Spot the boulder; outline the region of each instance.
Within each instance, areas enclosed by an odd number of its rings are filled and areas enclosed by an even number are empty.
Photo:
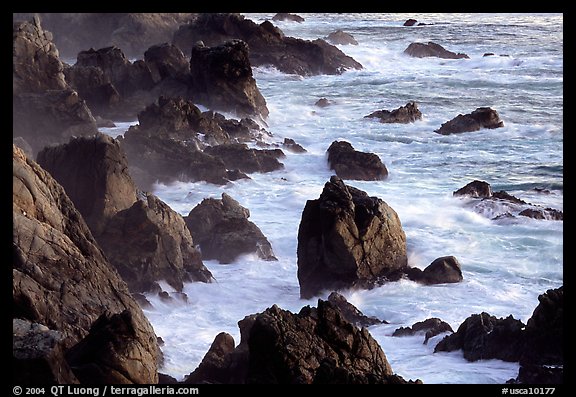
[[[469,317],[461,324],[456,332],[443,338],[435,347],[434,352],[445,351],[452,351],[462,349],[464,358],[470,361],[493,359],[498,359],[512,362],[520,360],[522,349],[522,333],[525,326],[520,320],[514,319],[512,315],[505,318],[497,318],[485,312],[478,314],[474,314]]]
[[[328,100],[329,99],[322,97],[324,98],[321,98],[315,102],[315,106],[322,108],[326,107],[332,104],[332,102]]]
[[[358,45],[358,43],[352,35],[343,31],[338,29],[338,30],[332,32],[324,39],[329,42],[336,45]]]
[[[459,59],[463,58],[467,59],[470,57],[466,54],[462,53],[455,53],[446,49],[440,45],[436,43],[432,42],[426,43],[411,43],[404,51],[404,53],[410,56],[419,58],[428,57],[437,57],[447,59]]]
[[[376,154],[357,151],[353,147],[349,142],[343,141],[334,141],[327,150],[328,156],[327,160],[330,168],[335,171],[337,176],[344,179],[361,180],[384,180],[388,175],[388,170],[381,160]]]
[[[417,20],[412,18],[407,19],[404,23],[403,26],[414,26],[417,22]]]
[[[422,271],[417,268],[411,268],[406,271],[408,278],[414,281],[429,285],[431,284],[452,283],[462,282],[463,278],[460,264],[455,256],[444,256],[436,259]]]
[[[382,349],[365,328],[359,329],[347,321],[336,307],[329,302],[319,300],[317,308],[306,306],[297,314],[281,309],[275,305],[258,314],[252,315],[239,322],[241,337],[241,343],[230,352],[233,341],[229,335],[218,335],[203,363],[188,379],[198,383],[304,384],[391,384],[422,383],[418,381],[407,381],[393,372]]]
[[[159,353],[154,330],[131,295],[126,284],[106,258],[93,237],[88,227],[61,185],[35,162],[26,158],[20,149],[13,146],[13,317],[40,324],[62,335],[60,343],[65,352],[87,336],[94,322],[106,311],[116,314],[129,310],[133,323],[139,332],[129,345],[137,347],[140,356],[132,360],[127,356],[121,357],[122,365],[121,369],[127,378],[139,383],[156,383]],[[29,382],[38,383],[32,377]]]
[[[190,67],[189,63],[180,49],[172,44],[166,43],[153,45],[144,52],[144,60],[151,72],[152,80],[157,83],[167,79],[184,79],[190,74]]]
[[[447,122],[442,124],[440,128],[434,131],[439,134],[446,135],[457,133],[470,132],[477,131],[481,129],[491,129],[500,128],[504,126],[503,122],[500,118],[497,112],[489,107],[479,107],[471,113],[464,115],[460,114]]]
[[[361,69],[362,65],[346,55],[336,47],[321,39],[311,41],[285,36],[281,30],[268,21],[257,24],[241,15],[233,13],[225,13],[219,14],[205,13],[186,25],[182,25],[174,35],[173,43],[182,49],[185,53],[200,40],[207,46],[218,46],[232,39],[238,39],[246,42],[250,49],[249,56],[251,66],[273,66],[284,73],[297,74],[305,76],[321,74],[340,74],[349,69]]]
[[[405,105],[391,111],[387,110],[379,110],[372,113],[364,117],[367,118],[377,118],[383,123],[402,123],[407,124],[422,119],[422,114],[418,107],[417,102],[411,101]]]
[[[296,14],[286,13],[276,13],[272,18],[273,21],[289,21],[296,22],[300,23],[305,21],[306,20],[302,17]]]
[[[264,260],[276,260],[271,245],[258,227],[252,222],[248,220],[250,213],[248,209],[242,206],[235,200],[224,192],[221,199],[207,198],[191,210],[188,216],[184,218],[187,226],[191,233],[195,242],[199,243],[203,260],[216,259],[221,263],[231,263],[241,255],[251,253],[255,253]]]
[[[294,141],[294,139],[288,138],[284,138],[284,140],[282,144],[282,147],[287,150],[294,153],[303,153],[307,152],[307,150],[299,144]]]
[[[326,289],[333,290],[354,287],[369,288],[390,279],[396,278],[407,268],[406,237],[397,213],[381,199],[369,196],[363,191],[347,185],[338,176],[332,176],[318,199],[308,200],[303,211],[298,233],[298,276],[301,298],[308,299]]]
[[[242,40],[231,40],[221,45],[210,47],[199,45],[193,45],[190,62],[190,77],[193,88],[193,99],[213,109],[233,112],[243,117],[267,117],[269,112],[264,98],[260,92],[253,77],[251,65],[249,58],[249,46]]]
[[[420,333],[425,332],[425,338],[423,344],[427,344],[429,339],[435,336],[445,332],[454,332],[450,325],[442,320],[434,317],[435,318],[429,318],[423,321],[417,322],[412,325],[412,327],[401,327],[395,330],[392,336],[411,336]]]
[[[339,293],[334,291],[328,296],[327,301],[334,305],[341,313],[344,318],[349,322],[355,325],[360,328],[383,323],[387,324],[387,321],[379,320],[378,318],[371,316],[370,317],[365,315],[357,308],[353,305],[347,301],[345,297]]]

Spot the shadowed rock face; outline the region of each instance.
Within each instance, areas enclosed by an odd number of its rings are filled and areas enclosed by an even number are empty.
[[[252,66],[272,65],[282,72],[307,76],[321,74],[340,74],[349,69],[362,69],[361,65],[352,58],[346,55],[336,47],[321,39],[311,41],[287,37],[269,21],[265,21],[259,25],[239,14],[222,13],[218,14],[205,13],[189,23],[181,26],[174,36],[173,43],[182,49],[185,54],[200,40],[207,46],[218,46],[229,40],[238,39],[246,42],[250,49],[249,58]]]
[[[406,238],[399,219],[395,211],[380,199],[368,196],[365,192],[344,184],[340,178],[333,176],[325,185],[320,198],[315,200],[308,200],[302,214],[298,235],[298,276],[302,298],[309,298],[325,289],[335,290],[353,287],[369,288],[407,269]]]
[[[235,349],[233,340],[229,334],[219,334],[199,367],[187,378],[186,383],[245,383],[268,384],[383,384],[414,383],[394,374],[383,351],[366,329],[360,329],[346,321],[338,309],[329,302],[318,300],[318,308],[304,307],[297,315],[279,308],[275,305],[260,313],[249,316],[239,322],[241,342]]]
[[[156,383],[159,353],[155,334],[150,324],[130,294],[126,284],[103,255],[82,217],[66,194],[63,187],[35,162],[26,158],[20,150],[14,147],[13,154],[13,317],[39,324],[59,333],[58,347],[66,351],[86,337],[94,322],[105,312],[118,313],[129,311],[132,323],[137,330],[131,342],[117,348],[115,355],[120,369],[128,380],[135,383]],[[27,366],[30,362],[20,361],[20,365]]]
[[[210,281],[212,277],[205,267],[181,216],[152,194],[139,195],[129,173],[125,155],[116,140],[102,133],[93,137],[73,139],[67,144],[56,147],[45,148],[38,156],[40,162],[64,187],[79,210],[86,219],[89,227],[110,261],[114,265],[133,292],[142,292],[154,289],[156,282],[164,279],[178,291],[182,289],[184,281]]]
[[[66,83],[63,71],[64,67],[60,61],[58,51],[52,41],[52,35],[43,29],[38,18],[34,18],[31,22],[14,22],[13,27],[13,137],[21,136],[29,143],[34,154],[46,145],[65,142],[70,136],[92,134],[97,132],[95,120],[85,103]]]
[[[422,119],[422,114],[418,107],[416,102],[411,101],[405,105],[391,111],[387,110],[379,110],[372,113],[364,117],[367,118],[377,118],[383,123],[410,123]]]

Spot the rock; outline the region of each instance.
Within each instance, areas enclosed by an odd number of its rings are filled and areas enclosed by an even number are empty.
[[[266,118],[269,112],[264,98],[260,92],[253,77],[251,65],[249,58],[249,46],[242,40],[231,40],[221,45],[213,47],[208,47],[201,45],[195,45],[192,49],[190,64],[190,76],[193,89],[193,98],[211,108],[234,112],[242,117],[248,116],[253,117],[258,116]]]
[[[17,137],[13,137],[13,144],[22,150],[24,154],[27,158],[34,158],[34,153],[32,148],[28,142],[23,138],[23,137],[19,136]]]
[[[341,30],[337,30],[331,33],[324,39],[329,42],[336,45],[358,45],[358,43],[352,35]]]
[[[69,86],[65,80],[63,64],[60,60],[58,51],[52,41],[52,35],[42,29],[38,18],[34,18],[31,22],[14,22],[13,27],[13,137],[20,136],[30,144],[34,154],[44,147],[50,144],[65,142],[70,136],[92,134],[97,131],[94,118],[83,100]]]
[[[417,22],[417,20],[415,19],[409,18],[411,19],[407,19],[404,23],[403,26],[414,26]]]
[[[442,124],[440,128],[434,132],[444,135],[447,135],[456,133],[471,132],[486,128],[487,129],[491,129],[500,128],[504,126],[503,122],[496,111],[488,107],[480,107],[473,111],[472,113],[464,115],[460,114],[454,118],[447,122]]]
[[[184,383],[188,384],[211,383],[224,383],[227,375],[227,363],[228,355],[234,351],[235,346],[235,342],[233,338],[230,334],[221,331],[215,338],[208,351],[197,368],[185,378]]]
[[[370,118],[377,118],[383,123],[410,123],[422,119],[422,114],[418,108],[417,102],[411,101],[405,105],[391,111],[387,110],[379,110],[372,113],[363,117]]]
[[[328,106],[332,104],[327,98],[321,98],[315,102],[315,106],[317,106],[323,108]]]
[[[59,332],[37,323],[33,323],[28,320],[13,318],[13,357],[12,366],[13,382],[24,385],[33,383],[44,384],[75,384],[79,382],[65,359],[65,350],[62,343],[63,335]]]
[[[492,190],[490,184],[484,181],[474,180],[463,187],[453,192],[453,196],[467,196],[477,198],[488,198],[492,197]]]
[[[248,210],[224,192],[220,200],[211,198],[204,199],[200,204],[193,208],[185,219],[186,224],[194,239],[200,246],[203,260],[216,259],[221,263],[230,263],[234,261],[242,254],[255,253],[264,260],[276,260],[271,245],[258,227],[252,222],[248,220],[250,214]]]
[[[47,148],[38,154],[38,160],[62,185],[86,221],[91,231],[110,261],[114,265],[133,292],[145,292],[154,287],[155,282],[164,279],[180,292],[184,281],[210,281],[212,275],[204,266],[182,217],[155,196],[145,193],[143,199],[139,199],[136,188],[130,176],[125,155],[117,141],[103,133],[91,138],[79,138],[59,147]]]
[[[564,303],[563,286],[555,289],[550,289],[538,297],[539,303],[526,324],[524,342],[524,348],[520,360],[520,370],[517,380],[523,384],[562,383],[565,346],[563,336],[564,332],[563,301]]]
[[[287,150],[294,153],[303,153],[307,152],[307,150],[299,144],[294,141],[293,139],[289,138],[284,138],[283,142],[282,147]]]
[[[265,21],[259,25],[239,14],[219,14],[205,13],[186,25],[182,25],[178,31],[174,34],[173,43],[186,52],[195,45],[198,41],[202,41],[206,46],[218,46],[229,40],[236,39],[244,41],[250,49],[249,56],[251,66],[273,66],[282,72],[306,76],[322,74],[340,74],[349,69],[361,69],[362,65],[346,55],[336,47],[320,39],[312,41],[287,37],[269,21]]]
[[[169,375],[161,373],[159,373],[158,376],[158,384],[179,384],[178,380],[175,378]]]
[[[333,290],[354,287],[368,288],[395,276],[407,268],[406,237],[396,212],[381,199],[368,196],[365,192],[347,185],[338,177],[332,176],[318,199],[308,200],[303,211],[298,233],[298,276],[301,298],[308,299],[326,289]]]
[[[218,335],[209,352],[203,361],[212,364],[207,371],[207,365],[201,365],[192,375],[195,383],[314,384],[389,384],[422,383],[418,381],[407,381],[394,373],[382,349],[365,328],[359,329],[344,319],[339,310],[329,302],[318,300],[318,308],[304,307],[297,315],[281,309],[274,305],[263,312],[250,316],[239,322],[241,337],[241,342],[234,350],[230,351],[233,342],[229,335]],[[200,372],[204,377],[197,376]]]
[[[403,51],[408,55],[414,57],[420,58],[427,57],[437,57],[447,59],[459,59],[464,58],[468,60],[469,56],[463,53],[455,53],[447,50],[439,44],[432,42],[426,43],[412,43]]]
[[[26,158],[21,150],[13,145],[13,317],[41,324],[62,335],[61,345],[66,351],[84,338],[94,323],[104,312],[117,313],[130,310],[133,324],[139,331],[130,346],[139,345],[140,356],[136,361],[123,357],[126,364],[122,369],[128,378],[144,383],[156,383],[159,353],[154,330],[131,295],[126,284],[108,261],[94,239],[88,227],[61,185],[35,162]],[[33,377],[28,382],[36,383]],[[138,366],[137,374],[133,369]]]
[[[327,300],[339,309],[344,319],[360,328],[383,323],[387,324],[389,322],[380,320],[375,317],[369,317],[365,315],[357,308],[346,300],[344,296],[336,292],[331,292]]]
[[[264,150],[249,148],[246,144],[234,143],[207,147],[203,152],[207,154],[222,160],[227,169],[236,170],[246,173],[251,173],[258,172],[262,173],[276,171],[284,168],[284,166],[278,159],[286,156],[280,149]]]
[[[182,216],[173,210],[169,206],[152,194],[144,192],[144,197],[139,199],[128,209],[118,212],[108,223],[99,240],[110,261],[117,269],[130,288],[131,292],[147,292],[154,288],[156,281],[164,280],[178,291],[182,291],[183,283],[189,281],[211,282],[213,278],[209,270],[203,265],[200,252],[195,248],[195,244],[187,228]]]
[[[331,169],[335,171],[338,177],[345,179],[360,180],[382,180],[388,177],[388,170],[381,160],[376,154],[357,151],[353,147],[349,142],[341,141],[334,141],[327,150],[328,156],[328,163]]]
[[[423,321],[417,322],[412,325],[412,327],[401,327],[395,330],[392,336],[411,336],[417,333],[421,332],[425,332],[425,339],[423,344],[427,344],[429,339],[435,336],[445,332],[454,332],[450,325],[438,318],[429,318]]]
[[[454,256],[445,256],[436,259],[422,271],[416,268],[412,268],[407,271],[407,275],[411,280],[426,284],[457,283],[463,280],[460,263],[458,261]]]
[[[190,74],[190,66],[181,50],[172,44],[164,43],[162,44],[153,45],[144,52],[144,60],[151,72],[152,80],[157,83],[169,78],[176,79],[184,79]]]
[[[518,213],[518,215],[532,218],[536,219],[559,220],[563,220],[563,212],[552,208],[547,207],[543,209],[537,208],[528,208],[523,210]]]
[[[75,374],[82,384],[142,384],[149,383],[149,373],[151,369],[147,365],[149,358],[147,352],[148,344],[157,344],[156,339],[147,339],[148,335],[141,329],[128,309],[120,313],[114,314],[107,312],[103,313],[93,324],[88,335],[76,345],[67,352],[67,359],[73,369]]]
[[[273,21],[289,21],[296,22],[300,23],[305,21],[306,20],[302,17],[296,14],[286,13],[276,13],[272,18]]]
[[[498,359],[511,362],[518,361],[521,355],[522,347],[522,331],[525,326],[520,320],[514,319],[512,315],[499,319],[484,312],[480,314],[474,314],[467,318],[460,326],[456,332],[442,339],[435,347],[434,352],[445,351],[463,350],[464,358],[470,361],[493,359]]]
[[[67,194],[83,217],[97,241],[109,220],[120,211],[129,208],[137,199],[136,188],[128,172],[126,157],[119,144],[116,140],[107,135],[99,133],[92,137],[83,137],[71,139],[68,143],[53,147],[48,147],[39,152],[37,158],[39,165],[49,172],[65,189]]]
[[[53,33],[54,41],[60,50],[62,55],[68,58],[74,57],[81,51],[87,48],[100,48],[114,46],[121,48],[126,55],[131,58],[141,56],[144,51],[152,45],[160,43],[169,42],[180,25],[189,21],[195,15],[188,13],[38,13],[43,25]],[[27,20],[32,17],[33,13],[13,13],[14,20],[20,19]]]

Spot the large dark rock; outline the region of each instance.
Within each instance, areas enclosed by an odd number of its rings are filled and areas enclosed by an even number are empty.
[[[563,313],[563,286],[556,289],[551,289],[538,297],[539,303],[527,323],[524,332],[524,348],[520,360],[520,371],[517,379],[520,383],[531,384],[554,383],[562,383],[565,347],[563,331],[565,327]]]
[[[298,278],[302,298],[309,298],[326,289],[337,290],[341,288],[357,287],[368,288],[389,278],[397,277],[407,268],[406,237],[397,213],[381,199],[368,196],[365,192],[347,185],[338,177],[332,176],[318,199],[308,200],[303,211],[298,233]]]
[[[186,79],[186,77],[190,71],[190,67],[189,63],[180,49],[172,44],[163,43],[154,45],[147,49],[144,53],[144,60],[151,72],[152,80],[156,83],[169,79]]]
[[[83,137],[72,139],[66,144],[46,148],[39,152],[37,158],[38,163],[46,170],[65,188],[66,192],[88,225],[93,235],[97,238],[105,228],[107,223],[117,212],[131,207],[137,198],[136,188],[128,172],[125,155],[116,140],[104,134],[98,134],[93,137]]]
[[[406,271],[407,275],[411,280],[426,284],[456,283],[462,281],[463,279],[460,263],[455,256],[443,256],[436,259],[422,271],[417,268],[411,268]]]
[[[198,369],[191,374],[187,381],[199,383],[311,384],[390,384],[421,383],[420,381],[408,382],[393,372],[382,349],[365,328],[360,329],[346,321],[338,309],[329,302],[318,300],[318,308],[304,307],[297,315],[279,308],[275,305],[258,314],[250,316],[239,322],[241,334],[241,342],[234,350],[230,351],[232,341],[229,335],[218,335],[209,352]]]
[[[492,190],[490,184],[484,181],[476,180],[471,182],[453,192],[453,196],[466,196],[478,198],[487,198],[492,197]]]
[[[457,331],[441,340],[435,347],[434,352],[445,351],[452,351],[462,349],[464,357],[469,361],[473,361],[491,359],[497,359],[514,362],[520,360],[522,349],[522,331],[525,326],[520,320],[514,319],[512,315],[505,318],[497,318],[483,311],[481,314],[474,314],[467,318],[459,327]]]
[[[372,113],[364,117],[367,118],[377,118],[383,123],[410,123],[422,119],[422,114],[418,108],[417,102],[411,101],[405,105],[391,111],[387,110],[379,110]]]
[[[436,43],[432,42],[426,43],[412,43],[403,51],[408,55],[414,57],[420,58],[427,57],[437,57],[447,59],[459,59],[464,58],[468,59],[470,57],[463,53],[455,53],[446,49],[440,45]]]
[[[152,45],[171,41],[173,35],[180,25],[188,22],[195,15],[188,13],[38,13],[43,25],[53,33],[55,42],[64,57],[70,58],[75,57],[79,52],[88,48],[100,48],[114,46],[120,47],[128,57],[133,58],[141,56],[144,51]],[[29,20],[34,13],[16,13],[12,15],[15,20]]]
[[[276,13],[272,18],[273,21],[291,21],[300,23],[305,21],[306,20],[302,17],[296,14],[286,13]]]
[[[224,192],[221,199],[207,198],[191,210],[188,216],[184,218],[187,226],[191,233],[195,242],[200,246],[203,259],[216,259],[222,263],[231,263],[241,255],[255,252],[261,258],[267,260],[276,260],[271,245],[258,227],[252,222],[248,220],[250,214],[248,209],[242,206],[235,200]]]
[[[212,275],[204,266],[181,216],[152,194],[144,194],[144,198],[138,198],[137,190],[128,171],[127,160],[117,141],[103,133],[94,137],[74,139],[64,145],[45,149],[39,153],[38,160],[62,185],[86,221],[91,231],[111,262],[117,269],[133,292],[141,292],[153,289],[156,282],[164,279],[177,290],[181,290],[184,281],[209,281]]]
[[[206,46],[218,46],[231,39],[239,39],[247,43],[250,49],[249,58],[252,66],[259,66],[270,65],[285,73],[298,74],[303,76],[322,74],[340,74],[349,69],[362,69],[361,65],[352,58],[346,55],[336,47],[321,39],[310,41],[285,36],[281,30],[273,25],[270,21],[265,21],[259,25],[239,14],[213,14],[207,13],[201,15],[193,21],[186,25],[182,25],[174,35],[173,42],[186,53],[199,41],[203,41]]]
[[[232,40],[218,46],[209,47],[199,44],[192,48],[190,63],[190,75],[194,99],[210,108],[218,110],[231,111],[241,116],[259,116],[266,118],[269,112],[264,98],[260,92],[253,77],[251,64],[249,58],[249,46],[242,40]]]
[[[360,180],[384,180],[388,175],[388,171],[385,165],[377,155],[372,153],[362,152],[355,150],[349,142],[343,141],[334,141],[327,150],[328,158],[327,158],[330,168],[335,171],[337,176],[343,179]]]
[[[464,115],[460,114],[447,122],[442,124],[440,128],[434,131],[439,134],[446,135],[457,133],[470,132],[477,131],[481,129],[491,129],[500,128],[504,126],[503,122],[496,111],[488,107],[479,107],[471,113]]]
[[[49,329],[60,333],[62,349],[67,350],[87,336],[93,323],[105,312],[120,313],[129,309],[134,325],[140,331],[127,349],[136,348],[139,352],[139,356],[130,361],[121,348],[117,354],[126,378],[138,383],[156,383],[159,354],[156,337],[152,327],[131,295],[126,284],[108,261],[94,239],[88,227],[61,185],[35,162],[26,158],[20,149],[13,148],[13,317],[44,325]],[[29,382],[36,383],[33,372],[29,372],[32,377]]]
[[[52,41],[52,35],[48,32],[43,30],[38,18],[34,18],[32,22],[14,22],[13,27],[13,137],[22,137],[29,143],[34,154],[47,145],[67,141],[70,136],[92,134],[97,131],[95,120],[85,102],[68,85],[65,80],[63,65],[59,58],[58,51]]]

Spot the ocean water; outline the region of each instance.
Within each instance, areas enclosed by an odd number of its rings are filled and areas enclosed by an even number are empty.
[[[362,70],[348,71],[338,76],[303,77],[283,74],[272,68],[254,68],[254,76],[270,111],[266,129],[272,133],[270,144],[289,136],[308,149],[303,155],[286,152],[283,170],[259,175],[221,187],[202,182],[155,185],[154,193],[184,216],[205,197],[220,197],[224,191],[250,210],[251,218],[272,243],[278,262],[265,262],[250,254],[228,265],[204,261],[217,280],[213,284],[191,283],[184,285],[188,301],[163,302],[153,295],[148,297],[154,307],[144,311],[164,343],[165,361],[161,371],[181,380],[197,367],[218,332],[228,332],[239,342],[238,320],[274,305],[295,312],[328,296],[329,291],[311,300],[300,300],[297,276],[297,231],[306,200],[317,199],[333,172],[327,167],[326,150],[333,140],[347,140],[358,150],[377,153],[388,168],[389,178],[382,182],[350,181],[346,182],[386,201],[398,214],[407,237],[409,266],[423,268],[440,256],[453,255],[461,262],[464,279],[462,283],[426,286],[409,281],[390,283],[371,290],[339,291],[365,314],[390,322],[368,328],[382,347],[394,371],[407,379],[420,379],[425,383],[502,383],[518,374],[518,364],[494,360],[467,362],[460,352],[432,353],[442,334],[423,344],[424,336],[390,337],[396,328],[437,316],[456,329],[468,316],[485,311],[497,317],[512,315],[526,323],[538,303],[538,295],[563,284],[563,222],[521,217],[498,221],[490,219],[506,208],[473,206],[469,199],[455,198],[451,193],[475,179],[490,183],[494,191],[503,190],[530,203],[563,210],[563,14],[301,14],[306,22],[276,22],[286,35],[312,40],[339,29],[353,35],[360,45],[337,46],[365,66]],[[434,132],[442,123],[483,106],[493,107],[504,122],[503,128],[443,136]],[[376,110],[397,108],[416,100],[424,118],[412,124],[383,124],[363,117]],[[410,43],[433,41],[451,51],[467,53],[471,59],[412,58],[402,53]],[[416,27],[401,26],[408,17],[432,25]],[[273,14],[244,14],[257,23],[272,18]],[[324,96],[332,105],[321,109],[313,104]],[[130,123],[106,132],[116,135]],[[534,188],[547,188],[547,193],[537,192]],[[483,57],[487,51],[497,55]]]

